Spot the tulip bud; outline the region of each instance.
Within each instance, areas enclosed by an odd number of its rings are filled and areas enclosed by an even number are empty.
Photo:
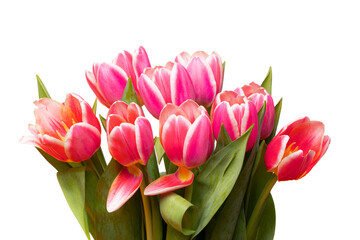
[[[324,134],[324,123],[317,121],[310,121],[309,117],[305,117],[296,121],[295,121],[281,129],[279,133],[275,136],[268,146],[265,155],[265,164],[268,171],[273,172],[278,176],[278,181],[296,180],[305,176],[316,164],[325,153],[327,150],[330,143],[330,137]]]
[[[265,139],[270,136],[273,130],[274,125],[275,113],[275,109],[273,100],[270,94],[262,87],[253,82],[248,85],[244,85],[243,87],[234,89],[236,90],[234,91],[243,96],[246,96],[250,101],[254,103],[256,108],[257,112],[259,112],[264,103],[265,101],[266,103],[266,108],[264,117],[262,125],[260,138],[261,140]]]
[[[142,171],[135,165],[138,164],[146,165],[148,160],[152,153],[154,148],[152,131],[150,123],[144,116],[142,109],[135,103],[126,104],[126,103],[119,101],[115,101],[111,106],[108,113],[106,121],[106,128],[109,151],[113,158],[119,162],[123,167],[118,175],[113,182],[110,188],[107,200],[107,211],[112,212],[118,209],[132,197],[140,186],[143,176]]]
[[[245,96],[242,96],[237,93],[233,91],[224,91],[216,96],[215,100],[212,107],[211,113],[211,117],[212,123],[215,139],[217,139],[222,125],[223,124],[229,136],[233,141],[242,135],[254,124],[252,131],[248,140],[246,151],[250,150],[255,144],[258,132],[258,121],[256,108],[253,102],[249,101]]]
[[[160,140],[167,155],[171,162],[180,168],[174,174],[166,175],[151,183],[144,191],[145,195],[154,195],[168,192],[190,185],[192,182],[194,175],[189,169],[202,165],[210,156],[213,150],[214,144],[212,133],[211,123],[206,109],[191,100],[187,100],[179,106],[172,104],[167,104],[161,112],[159,120],[160,128]]]
[[[117,55],[112,64],[106,63],[97,63],[93,65],[93,72],[86,71],[86,75],[87,81],[89,85],[99,100],[102,104],[109,108],[115,101],[122,99],[124,89],[125,89],[127,82],[130,77],[136,92],[139,93],[138,88],[138,78],[145,68],[150,67],[150,63],[148,57],[144,48],[142,47],[135,51],[134,57],[129,52],[125,51]]]

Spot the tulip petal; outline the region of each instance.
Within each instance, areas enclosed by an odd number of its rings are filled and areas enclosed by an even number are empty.
[[[192,183],[194,176],[194,174],[189,170],[183,167],[179,167],[179,168],[175,173],[163,176],[159,178],[147,186],[144,191],[144,195],[154,195],[163,194],[169,192],[188,186]]]
[[[134,124],[127,123],[123,123],[118,127],[114,127],[111,132],[108,136],[108,145],[110,153],[114,159],[116,159],[121,165],[126,166],[137,163],[137,162],[141,161],[140,157],[138,153],[136,145],[135,128]]]
[[[193,83],[186,69],[180,64],[175,63],[172,70],[170,81],[171,86],[172,102],[173,103],[178,106],[182,103],[188,99],[192,99],[195,100],[195,92]]]
[[[114,212],[125,204],[135,193],[139,187],[141,183],[143,176],[142,171],[135,166],[128,167],[123,167],[113,182],[109,190],[107,201],[107,212]]]
[[[280,181],[295,180],[299,179],[304,176],[304,174],[306,170],[311,162],[316,152],[312,151],[308,151],[310,152],[305,156],[303,156],[303,152],[302,150],[298,150],[284,158],[280,163],[278,167],[278,180]]]
[[[309,121],[300,124],[293,128],[289,135],[290,139],[288,144],[290,144],[294,143],[302,150],[306,153],[312,150],[316,152],[315,158],[318,158],[321,153],[322,143],[323,145],[324,131],[325,131],[323,123],[318,121]]]
[[[327,136],[324,136],[324,138],[321,151],[317,158],[315,156],[313,159],[311,163],[306,170],[305,174],[304,174],[305,176],[308,172],[312,171],[311,170],[317,163],[325,153],[327,150],[329,146],[330,142],[331,141],[329,136],[325,135]]]
[[[109,135],[110,134],[114,127],[119,126],[121,124],[126,122],[126,119],[125,119],[121,116],[120,115],[112,114],[113,115],[109,115],[106,120],[106,131]]]
[[[137,150],[141,159],[143,164],[146,165],[147,161],[151,155],[153,151],[154,147],[153,140],[153,135],[151,126],[149,120],[144,117],[138,117],[135,122],[135,130],[136,142]]]
[[[266,103],[266,109],[262,125],[261,134],[260,140],[261,139],[265,139],[268,137],[269,137],[273,130],[275,118],[275,109],[273,99],[271,96],[272,95],[266,95],[265,99]]]
[[[197,102],[202,105],[209,106],[215,98],[216,92],[216,83],[211,69],[209,65],[203,60],[198,57],[192,59],[187,68],[187,70],[192,81],[194,87],[196,103]]]
[[[113,60],[113,64],[117,65],[118,66],[124,70],[128,77],[130,77],[134,86],[136,91],[137,91],[137,85],[135,85],[137,81],[137,78],[134,71],[133,63],[133,59],[132,55],[128,52],[127,51],[123,51],[123,52],[118,54],[116,58]]]
[[[197,118],[193,124],[190,127],[187,133],[184,144],[184,163],[187,168],[193,168],[201,165],[208,159],[211,154],[213,150],[214,144],[212,133],[211,123],[209,117],[203,113],[201,116]]]
[[[106,107],[110,107],[112,103],[116,101],[122,99],[123,91],[127,83],[128,77],[124,70],[119,67],[118,66],[106,63],[102,63],[99,68],[97,77],[98,81],[98,86],[101,93],[104,98],[107,102]]]
[[[203,106],[199,106],[197,103],[190,99],[184,102],[179,106],[184,112],[187,119],[192,123],[203,113],[207,115],[208,117],[208,114],[206,110]]]
[[[139,86],[139,90],[142,100],[144,103],[146,107],[153,116],[158,119],[161,111],[162,109],[165,105],[166,104],[164,99],[161,93],[154,83],[154,82],[151,81],[149,77],[144,74],[143,73],[140,77],[138,82]]]
[[[136,50],[134,54],[133,63],[134,69],[137,77],[141,77],[140,76],[143,72],[145,68],[151,67],[151,65],[147,54],[145,50],[141,45],[139,48],[139,49]]]
[[[213,115],[212,123],[214,134],[215,139],[217,139],[219,133],[221,128],[221,125],[224,124],[224,126],[231,139],[233,140],[237,139],[240,135],[239,134],[239,127],[237,123],[233,112],[231,111],[230,106],[228,102],[221,102],[216,108]]]
[[[222,61],[220,57],[217,53],[214,52],[206,58],[206,61],[209,65],[213,73],[216,84],[216,93],[217,93],[221,92],[223,83],[223,68]]]
[[[127,122],[133,124],[134,124],[135,120],[139,117],[144,116],[144,114],[140,106],[137,104],[133,102],[132,102],[128,105],[127,112]]]
[[[289,135],[292,130],[298,125],[302,123],[310,121],[311,120],[307,117],[302,117],[304,118],[301,118],[293,122],[286,126],[285,126],[278,132],[277,136],[280,135]]]
[[[99,90],[97,86],[97,82],[94,73],[90,72],[91,71],[86,71],[85,73],[88,84],[92,90],[95,94],[96,96],[102,104],[106,106],[107,104],[106,100],[103,98],[102,94]],[[96,72],[95,73],[96,75]]]
[[[109,109],[107,116],[113,115],[112,114],[121,116],[123,119],[127,119],[127,114],[128,104],[124,103],[126,102],[119,101],[115,101],[111,106]]]
[[[289,136],[285,135],[281,135],[283,136],[278,136],[273,139],[269,144],[266,151],[264,159],[267,170],[268,171],[273,171],[277,167],[281,160],[284,154],[286,147],[287,143],[289,140]]]
[[[184,66],[184,67],[188,67],[187,66],[189,63],[191,59],[191,58],[190,54],[186,52],[182,52],[182,53],[178,55],[175,59],[175,62],[180,64]]]
[[[83,122],[79,123],[73,125],[70,129],[66,135],[64,143],[65,152],[71,161],[78,162],[88,159],[99,149],[101,141],[101,137],[100,133],[97,128],[89,124]]]
[[[171,103],[171,90],[170,83],[171,71],[168,69],[164,67],[156,67],[152,78],[155,84],[161,93],[166,103]],[[151,78],[150,75],[149,78]]]
[[[257,113],[255,105],[251,102],[247,102],[246,104],[245,102],[244,114],[242,117],[241,124],[241,128],[240,135],[244,134],[253,124],[254,126],[252,130],[252,131],[248,140],[247,145],[246,151],[250,150],[254,145],[256,141],[258,134],[258,120]]]
[[[189,128],[191,124],[185,117],[179,116],[171,115],[166,121],[163,126],[161,135],[160,139],[164,149],[168,157],[174,164],[179,166],[183,164],[183,150],[185,138]]]

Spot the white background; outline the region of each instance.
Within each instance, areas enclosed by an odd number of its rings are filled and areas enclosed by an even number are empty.
[[[283,96],[283,109],[279,126],[306,115],[312,119],[324,121],[327,133],[332,139],[329,150],[310,174],[301,180],[277,183],[273,190],[277,214],[276,239],[359,239],[359,160],[359,112],[360,22],[359,7],[355,1],[252,1],[246,4],[227,1],[66,1],[59,1],[9,1],[0,3],[1,134],[0,185],[0,222],[1,239],[85,239],[83,232],[65,201],[56,178],[56,171],[30,146],[17,143],[21,136],[28,134],[27,124],[34,122],[32,102],[37,99],[36,74],[41,77],[53,98],[62,102],[67,92],[76,92],[92,104],[95,98],[87,84],[84,71],[91,68],[94,62],[111,61],[119,51],[126,50],[133,52],[140,44],[146,48],[152,65],[162,65],[183,51],[193,52],[197,50],[217,51],[226,62],[224,90],[230,90],[253,81],[261,83],[271,65],[273,69],[273,95],[276,102]],[[106,115],[105,108],[99,108],[101,115]]]

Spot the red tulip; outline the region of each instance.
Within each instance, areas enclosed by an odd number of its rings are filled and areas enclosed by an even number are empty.
[[[79,162],[90,158],[100,146],[101,138],[101,130],[99,122],[94,114],[90,105],[79,96],[75,94],[68,94],[64,103],[60,103],[48,98],[43,98],[33,103],[37,106],[34,112],[36,120],[36,125],[29,125],[29,129],[32,135],[21,138],[21,142],[26,143],[31,143],[57,159],[66,162]]]
[[[232,141],[243,135],[253,124],[254,126],[248,140],[246,151],[250,150],[254,145],[257,137],[258,131],[258,121],[256,108],[253,102],[249,101],[245,96],[242,96],[237,93],[233,91],[224,91],[216,96],[215,100],[212,107],[211,113],[211,117],[212,123],[215,139],[217,139],[222,125],[223,124]]]
[[[213,151],[214,143],[212,133],[211,123],[206,109],[191,100],[187,100],[179,106],[172,104],[167,104],[161,112],[159,121],[160,127],[160,139],[164,149],[168,157],[172,163],[179,167],[175,174],[166,175],[152,182],[144,191],[144,195],[154,195],[169,192],[187,186],[191,184],[194,176],[191,169],[201,165],[207,160]]]
[[[274,123],[275,113],[275,109],[273,100],[270,94],[262,87],[253,82],[248,85],[244,85],[243,87],[235,89],[236,90],[234,91],[243,96],[245,96],[251,101],[254,103],[257,111],[258,113],[264,103],[265,102],[266,102],[266,106],[265,113],[262,125],[260,140],[265,139],[271,135],[273,129]]]
[[[99,100],[102,104],[109,108],[111,104],[118,100],[122,99],[123,92],[127,83],[129,77],[130,77],[136,92],[138,93],[138,78],[141,74],[145,68],[150,67],[150,63],[146,52],[144,48],[142,47],[135,51],[134,56],[132,56],[129,52],[125,51],[121,53],[114,59],[112,64],[106,63],[97,63],[93,65],[93,72],[86,71],[86,75],[87,81],[89,85]]]
[[[330,137],[324,134],[324,123],[317,121],[310,121],[309,117],[305,117],[298,120],[281,129],[268,146],[265,155],[265,162],[267,170],[275,173],[278,177],[278,181],[296,180],[305,176],[316,164],[325,153],[327,150],[330,143]]]
[[[109,150],[112,157],[118,161],[123,167],[119,174],[113,182],[109,191],[107,202],[107,211],[112,212],[120,208],[136,191],[140,186],[143,176],[141,170],[135,165],[138,164],[146,165],[147,161],[152,153],[154,148],[152,131],[150,123],[144,116],[143,112],[137,104],[133,103],[127,104],[120,101],[115,101],[110,108],[106,121],[106,127]]]

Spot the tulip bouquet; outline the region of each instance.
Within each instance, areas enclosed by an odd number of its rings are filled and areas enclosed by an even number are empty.
[[[52,100],[42,81],[37,77],[38,82],[39,100],[35,101],[35,125],[28,125],[31,135],[22,137],[21,142],[33,144],[41,154],[57,171],[57,178],[67,202],[88,238],[99,239],[171,239],[211,239],[273,239],[275,228],[275,209],[271,189],[277,181],[296,180],[307,175],[327,150],[331,139],[324,134],[324,123],[311,120],[307,117],[301,118],[285,126],[276,134],[282,103],[281,99],[275,106],[271,95],[272,83],[271,67],[261,86],[253,82],[231,91],[222,91],[225,64],[217,53],[208,54],[200,51],[191,55],[185,52],[177,56],[174,62],[169,62],[164,66],[151,67],[146,50],[141,47],[132,54],[126,51],[121,53],[110,63],[95,63],[92,71],[86,71],[86,80],[97,97],[92,107],[83,98],[73,93],[67,95],[63,103]],[[108,150],[113,159],[106,161],[101,146],[101,131],[106,133]],[[155,139],[150,122],[143,112],[145,108],[155,118],[154,123],[159,125],[159,135]],[[96,116],[97,100],[108,109],[106,117]]]

